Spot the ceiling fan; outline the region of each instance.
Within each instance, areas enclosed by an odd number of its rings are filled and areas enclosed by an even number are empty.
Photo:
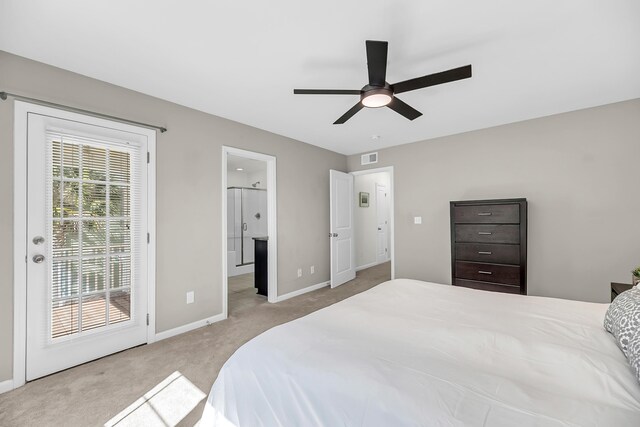
[[[412,121],[423,114],[394,96],[397,94],[472,77],[472,67],[469,65],[392,84],[386,83],[386,77],[388,42],[366,40],[366,46],[369,83],[359,90],[303,89],[294,89],[294,94],[304,94],[313,95],[317,94],[334,95],[360,95],[360,101],[333,123],[342,125],[364,107],[375,108],[386,106]]]

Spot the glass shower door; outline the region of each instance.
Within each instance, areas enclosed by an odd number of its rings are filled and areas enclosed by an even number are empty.
[[[267,236],[267,211],[266,213],[267,204],[266,191],[258,189],[242,189],[242,209],[243,227],[242,252],[243,264],[254,263],[254,237],[263,237]]]

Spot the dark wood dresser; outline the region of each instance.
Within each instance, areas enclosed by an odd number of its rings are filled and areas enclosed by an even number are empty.
[[[526,276],[527,266],[527,201],[523,198],[513,199],[462,201],[450,202],[452,266],[452,285],[492,291],[521,294],[527,294]]]

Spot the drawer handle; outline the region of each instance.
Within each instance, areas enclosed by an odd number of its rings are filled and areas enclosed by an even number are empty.
[[[480,212],[476,214],[479,216],[491,216],[492,214],[492,212]]]
[[[492,275],[492,272],[485,271],[481,271],[481,270],[477,272],[480,274]]]
[[[492,235],[492,232],[478,232],[479,235]]]
[[[478,254],[487,255],[492,255],[492,252],[490,251],[478,251]]]

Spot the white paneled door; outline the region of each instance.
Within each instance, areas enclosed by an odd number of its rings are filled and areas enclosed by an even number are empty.
[[[335,287],[355,278],[355,258],[353,212],[354,200],[354,179],[352,175],[330,169],[330,231],[329,235],[331,243],[331,288]]]
[[[377,229],[377,234],[376,238],[377,242],[377,262],[380,263],[388,261],[389,257],[388,242],[389,242],[388,233],[388,214],[389,210],[388,193],[385,185],[376,184],[376,207]]]
[[[29,113],[27,121],[27,278],[26,379],[30,380],[147,342],[147,253],[147,142],[147,135],[39,114]]]

